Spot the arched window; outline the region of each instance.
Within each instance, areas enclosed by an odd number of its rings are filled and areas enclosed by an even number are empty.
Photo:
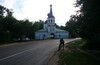
[[[60,38],[60,33],[59,36]]]
[[[52,24],[52,19],[51,22]]]
[[[44,40],[46,35],[44,33],[43,38]]]

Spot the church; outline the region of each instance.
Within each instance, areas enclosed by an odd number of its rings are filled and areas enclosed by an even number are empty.
[[[62,38],[68,38],[69,36],[69,32],[67,31],[56,28],[55,19],[55,18],[52,11],[52,5],[50,5],[50,12],[46,15],[48,16],[46,21],[45,21],[43,25],[43,29],[39,30],[35,32],[35,39],[56,39],[59,38],[57,39]]]

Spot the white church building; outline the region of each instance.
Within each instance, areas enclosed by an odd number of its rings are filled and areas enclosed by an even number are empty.
[[[48,17],[46,21],[45,21],[43,25],[43,29],[39,30],[35,32],[35,39],[47,39],[54,38],[52,39],[57,38],[68,38],[69,36],[69,32],[67,32],[67,31],[56,28],[55,20],[55,16],[54,18],[52,10],[52,5],[50,5],[50,13],[48,13]]]

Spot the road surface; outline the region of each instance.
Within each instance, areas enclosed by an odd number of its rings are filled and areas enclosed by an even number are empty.
[[[59,44],[59,39],[55,39],[57,40],[45,40],[37,41],[25,42],[17,43],[6,45],[1,45],[0,48],[0,65],[47,65],[47,61],[48,62],[50,57],[54,54],[55,51],[57,51]],[[66,43],[73,40],[74,39],[65,39],[65,41]]]

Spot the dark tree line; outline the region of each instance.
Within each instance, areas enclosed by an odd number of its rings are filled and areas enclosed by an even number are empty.
[[[81,10],[77,11],[77,15],[75,15],[71,16],[70,20],[66,23],[66,29],[68,29],[71,33],[72,37],[74,34],[74,36],[78,36],[77,35],[81,37],[83,39],[87,41],[86,47],[89,49],[100,49],[100,1],[98,0],[76,0],[76,7],[79,7],[80,9]]]
[[[66,25],[65,28],[69,33],[69,37],[72,38],[79,37],[79,24],[77,24],[78,20],[78,16],[76,15],[71,15],[70,18],[69,22],[68,20],[65,25]]]
[[[40,29],[43,28],[43,21],[42,20],[36,21],[33,23],[28,20],[29,19],[23,20],[17,20],[17,19],[13,17],[13,13],[12,10],[9,9],[1,5],[0,6],[0,41],[1,43],[6,42],[21,41],[25,40],[25,38],[27,38],[31,40],[34,39],[35,35],[35,32]]]

